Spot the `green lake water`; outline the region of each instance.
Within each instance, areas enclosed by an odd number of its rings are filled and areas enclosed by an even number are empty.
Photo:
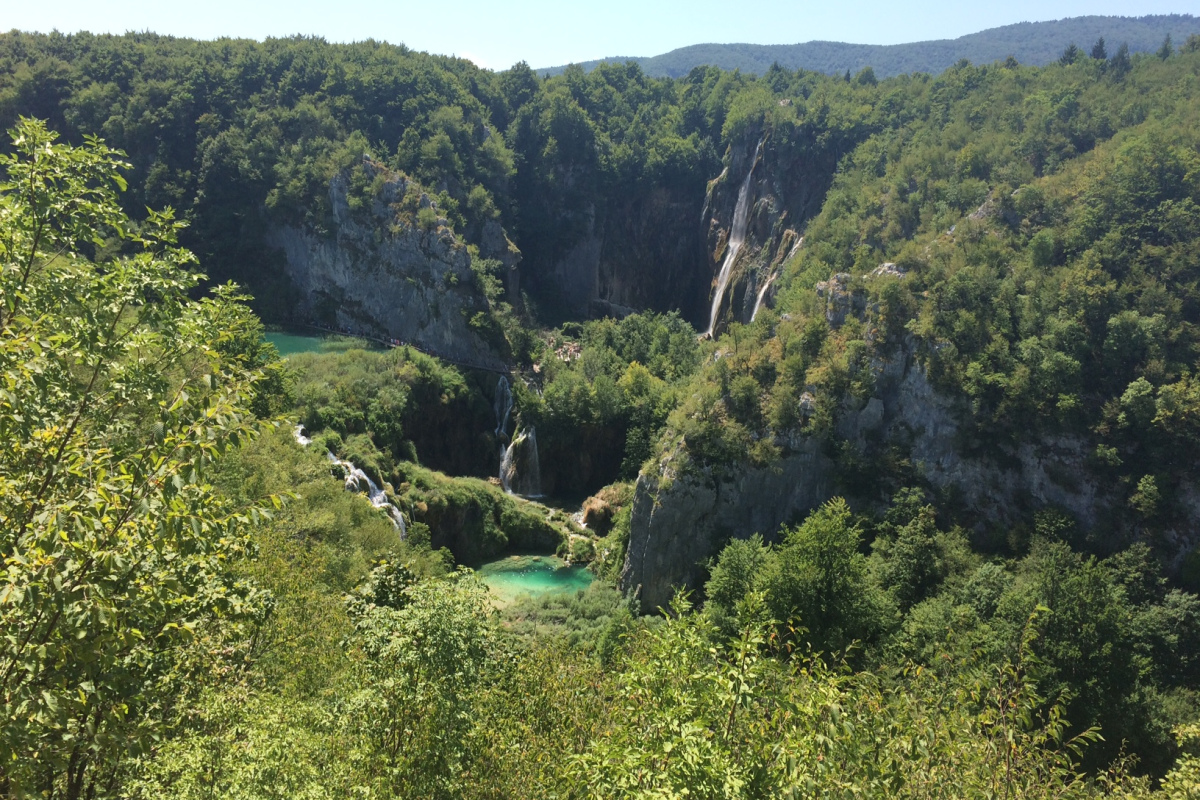
[[[320,336],[278,332],[265,333],[265,340],[274,345],[279,352],[280,356],[285,357],[306,352],[320,352],[324,337]]]
[[[332,337],[315,334],[309,334],[290,332],[269,332],[264,335],[265,340],[275,346],[282,358],[305,352],[328,352],[348,349],[352,347],[370,349],[380,349],[379,345],[368,340],[362,340],[351,337]]]
[[[585,589],[592,583],[593,574],[582,566],[567,566],[564,561],[554,556],[511,556],[484,564],[476,571],[502,606],[509,605],[522,595],[538,596],[556,592],[572,592]]]

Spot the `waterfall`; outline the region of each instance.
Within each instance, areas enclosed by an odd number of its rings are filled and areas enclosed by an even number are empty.
[[[785,263],[792,258],[803,245],[805,240],[805,236],[800,236],[785,258],[781,263]]]
[[[408,533],[402,512],[388,500],[386,492],[375,484],[364,472],[349,461],[338,459],[333,452],[327,450],[326,455],[331,463],[340,467],[346,472],[345,485],[346,490],[358,493],[365,492],[374,508],[385,510],[403,540]],[[311,444],[312,439],[305,435],[304,425],[296,425],[293,430],[294,439],[303,447]]]
[[[770,276],[758,293],[755,305],[750,318],[750,322],[753,322],[756,316],[759,311],[768,290],[778,275],[778,272]]]
[[[749,322],[753,322],[763,303],[767,292],[772,283],[778,278],[780,273],[776,272],[768,278],[768,279],[760,289]],[[797,252],[803,245],[805,240],[805,236],[799,236],[795,243],[786,256],[780,263],[782,270],[782,265],[787,263]]]
[[[506,493],[512,493],[511,482],[511,476],[516,473],[513,464],[513,459],[517,442],[521,440],[519,434],[505,449],[502,444],[501,461],[499,471],[499,479],[503,488]]]
[[[540,463],[535,429],[531,428],[517,433],[502,454],[499,478],[503,489],[508,493],[528,497],[541,497]]]
[[[400,533],[401,539],[406,538],[407,530],[402,512],[388,500],[386,492],[375,484],[364,472],[349,461],[338,459],[332,452],[327,451],[326,455],[331,464],[341,467],[346,472],[345,489],[357,493],[365,492],[370,502],[375,508],[383,510],[387,513],[394,526]]]
[[[497,424],[495,434],[502,442],[506,435],[506,431],[513,404],[513,399],[509,382],[506,376],[500,375],[497,386],[494,408]]]
[[[720,270],[711,308],[709,325],[704,335],[712,337],[715,326],[734,263],[745,239],[749,222],[750,198],[750,190],[753,173],[763,146],[763,139],[757,146],[748,172],[740,188],[736,204],[725,256]]]
[[[293,436],[297,443],[303,447],[311,444],[312,439],[305,435],[305,427],[301,424],[297,424],[293,429]]]
[[[529,453],[526,474],[526,483],[522,484],[522,488],[526,489],[525,495],[531,497],[542,497],[541,485],[540,464],[535,428],[530,428],[527,436]]]

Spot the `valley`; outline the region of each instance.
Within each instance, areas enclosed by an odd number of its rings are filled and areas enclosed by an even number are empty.
[[[150,35],[32,34],[0,33],[0,120],[11,133],[0,159],[0,697],[0,798],[1023,797],[1177,798],[1195,794],[1200,731],[1200,38],[1165,39],[1157,52],[1082,41],[1043,65],[962,60],[940,72],[826,74],[774,64],[757,74],[708,66],[658,78],[629,61],[543,77],[523,63],[502,72],[374,41],[335,45],[316,38],[198,41]]]

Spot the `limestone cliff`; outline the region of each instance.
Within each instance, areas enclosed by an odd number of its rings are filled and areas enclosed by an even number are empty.
[[[698,325],[709,282],[703,268],[705,256],[695,226],[703,201],[704,177],[697,178],[695,186],[646,188],[627,196],[605,196],[598,190],[588,189],[586,199],[571,198],[559,204],[545,203],[525,213],[538,218],[538,226],[518,240],[523,254],[522,285],[528,289],[549,319],[623,316],[636,310],[678,311]]]
[[[874,360],[874,393],[868,398],[843,402],[835,438],[852,443],[862,452],[882,442],[900,444],[930,488],[956,500],[969,518],[979,521],[975,534],[981,538],[1020,521],[1038,508],[1055,507],[1073,516],[1083,531],[1102,529],[1114,498],[1088,468],[1089,445],[1083,438],[1064,436],[1045,438],[999,453],[965,455],[963,413],[953,399],[935,391],[918,359],[915,344],[910,340],[888,357]],[[741,466],[718,473],[691,465],[677,470],[676,466],[687,461],[676,451],[639,477],[636,487],[626,559],[620,581],[624,591],[639,590],[644,609],[667,605],[676,587],[697,588],[706,576],[705,564],[730,538],[746,538],[758,532],[769,541],[776,537],[781,525],[798,521],[817,505],[847,489],[838,486],[834,462],[824,455],[824,444],[815,437],[793,434],[776,437],[783,456],[768,468]],[[1200,517],[1200,491],[1190,485],[1180,489],[1192,527]],[[1169,549],[1182,555],[1192,543],[1189,530],[1171,532]],[[868,504],[881,498],[858,498]]]
[[[676,470],[671,456],[661,462],[653,473],[643,473],[637,481],[632,510],[630,535],[620,582],[623,592],[636,591],[646,613],[667,606],[676,588],[696,588],[706,574],[704,565],[730,538],[746,538],[759,532],[769,539],[799,512],[816,506],[833,494],[832,465],[814,439],[798,442],[795,450],[768,468],[740,468],[729,476],[717,477],[710,471]]]
[[[401,175],[385,174],[373,196],[363,200],[352,210],[350,176],[341,172],[330,184],[331,225],[325,234],[297,225],[277,225],[268,232],[268,244],[284,252],[286,273],[300,295],[295,319],[317,322],[330,327],[412,343],[436,355],[465,364],[489,368],[503,368],[503,358],[468,325],[472,315],[487,310],[487,302],[475,286],[466,245],[439,216],[434,225],[420,226],[412,215],[400,211],[401,201],[417,188]],[[508,244],[497,223],[495,231],[484,231],[488,238]],[[422,209],[437,209],[429,198],[421,193],[417,202]],[[367,162],[361,168],[378,175],[384,170]]]

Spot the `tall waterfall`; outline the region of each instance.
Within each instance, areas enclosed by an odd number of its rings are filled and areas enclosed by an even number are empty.
[[[736,204],[729,238],[727,245],[725,257],[720,270],[710,312],[710,320],[705,335],[711,338],[731,275],[732,268],[745,239],[749,222],[750,198],[750,190],[753,173],[763,146],[763,139],[757,146],[748,172],[740,188]]]
[[[513,404],[513,398],[509,381],[505,375],[500,375],[497,386],[494,408],[497,424],[495,435],[503,441],[506,436],[506,431]]]
[[[771,275],[761,288],[758,293],[755,305],[749,321],[753,322],[757,315],[763,302],[767,292],[779,273],[776,273]]]
[[[535,428],[530,428],[516,434],[502,455],[499,478],[503,488],[506,492],[527,497],[542,497],[541,488],[540,465]]]

